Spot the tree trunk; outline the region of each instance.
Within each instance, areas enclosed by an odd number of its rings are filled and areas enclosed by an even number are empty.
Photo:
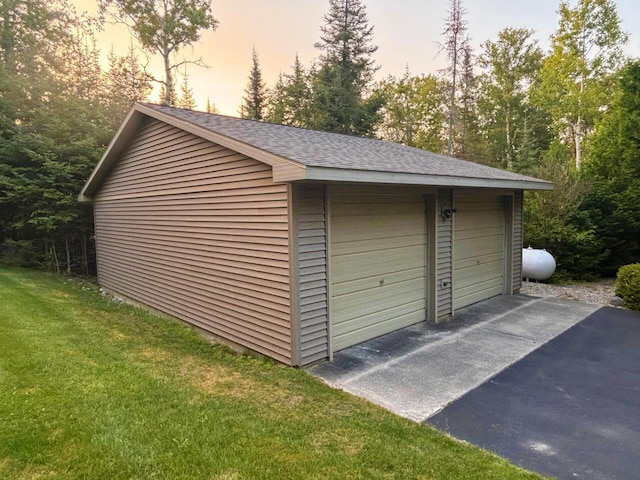
[[[457,73],[457,37],[456,37],[454,50],[453,55],[453,61],[452,84],[450,98],[449,121],[448,144],[448,154],[451,155],[453,154],[454,137],[455,107],[456,81]]]
[[[169,52],[163,52],[163,56],[165,72],[165,92],[164,105],[171,105],[171,101],[173,93],[173,88],[174,88],[172,80]]]
[[[65,245],[66,256],[67,266],[66,271],[70,276],[71,272],[71,257],[70,246],[68,237],[64,237]]]
[[[84,273],[86,277],[89,277],[88,258],[87,239],[86,235],[83,235],[82,240],[82,257],[83,267]]]
[[[60,267],[58,259],[56,250],[55,241],[52,241],[51,245],[51,249],[50,253],[54,268],[56,273],[60,273]]]
[[[582,134],[581,123],[580,117],[575,127],[574,139],[575,137],[575,165],[577,170],[580,170],[581,166],[581,138]]]

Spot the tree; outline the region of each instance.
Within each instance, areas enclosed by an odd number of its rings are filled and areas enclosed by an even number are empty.
[[[538,102],[552,114],[557,134],[564,140],[572,142],[575,167],[580,170],[582,161],[585,136],[590,134],[610,99],[611,85],[611,76],[620,66],[622,59],[622,46],[627,42],[627,35],[622,31],[614,0],[579,0],[573,9],[566,0],[561,2],[559,11],[560,17],[558,29],[551,39],[551,53],[544,63],[541,86],[538,93]]]
[[[247,86],[245,90],[245,96],[242,100],[241,111],[241,117],[256,120],[263,120],[264,116],[264,111],[266,103],[266,96],[265,83],[263,80],[257,53],[254,47],[252,54],[252,65]]]
[[[602,270],[605,275],[613,276],[621,265],[640,262],[640,60],[635,60],[624,67],[618,76],[618,84],[614,94],[614,100],[597,126],[591,142],[591,148],[585,162],[583,174],[593,182],[594,187],[585,200],[583,207],[584,212],[590,216],[597,235],[607,247],[607,255],[602,264]]]
[[[514,28],[507,28],[499,32],[497,41],[485,41],[482,46],[483,50],[477,61],[483,72],[480,78],[481,89],[480,102],[480,114],[483,124],[483,131],[489,140],[492,163],[503,168],[520,171],[519,165],[516,165],[518,153],[525,144],[531,140],[531,128],[529,90],[538,77],[542,66],[543,54],[536,41],[532,39],[533,31],[528,29]],[[527,144],[528,149],[534,147]]]
[[[265,108],[266,112],[265,116],[265,120],[271,123],[284,124],[286,112],[286,89],[284,76],[281,72],[274,87],[268,90],[266,97],[266,104]]]
[[[109,12],[117,22],[127,25],[131,33],[145,50],[152,54],[159,54],[162,58],[164,66],[164,76],[162,80],[158,80],[164,87],[164,104],[170,105],[175,88],[173,79],[176,71],[182,65],[189,63],[204,66],[202,60],[191,61],[183,60],[178,62],[172,61],[172,57],[183,48],[198,42],[203,31],[216,28],[219,22],[211,15],[211,1],[204,0],[99,0],[100,10],[102,14]]]
[[[479,114],[478,107],[480,96],[477,76],[474,71],[474,65],[472,53],[470,48],[466,48],[463,53],[458,92],[458,100],[460,107],[457,113],[457,127],[454,137],[454,155],[459,158],[481,163],[485,163],[484,151],[486,142],[482,135],[479,124]]]
[[[206,110],[206,112],[209,113],[219,114],[219,112],[215,104],[216,103],[211,102],[209,96],[207,99]]]
[[[301,127],[308,127],[310,123],[311,113],[311,104],[312,94],[310,84],[310,77],[305,70],[299,59],[297,54],[292,69],[292,73],[279,75],[278,79],[274,87],[269,90],[267,97],[267,110],[266,119],[270,122]]]
[[[114,71],[133,61],[110,57],[110,72],[105,74],[101,69],[94,34],[97,25],[85,16],[80,16],[64,1],[11,1],[12,10],[5,9],[6,3],[0,4],[0,41],[4,43],[0,55],[0,120],[2,124],[0,131],[0,257],[2,261],[45,264],[57,271],[89,274],[91,262],[90,239],[93,228],[91,206],[78,203],[76,198],[81,187],[112,137],[117,126],[114,119],[121,120],[129,106],[120,95],[124,90],[125,79]]]
[[[133,103],[145,100],[152,91],[151,83],[152,79],[145,66],[140,64],[138,57],[134,48],[130,47],[125,56],[119,56],[110,51],[108,58],[108,69],[106,73],[106,92],[109,96],[108,104],[110,105],[108,114],[111,116],[110,122],[115,130],[122,121],[122,112],[128,110]]]
[[[381,111],[382,119],[378,132],[381,138],[434,152],[443,152],[446,148],[445,134],[447,94],[447,86],[445,82],[431,75],[427,76],[412,76],[407,68],[403,77],[399,79],[390,77],[380,83],[377,87],[378,94],[384,99],[384,106]]]
[[[189,84],[187,72],[185,67],[185,71],[183,75],[183,80],[181,86],[181,93],[179,98],[177,101],[177,106],[181,108],[192,110],[196,108],[196,102],[193,93],[193,91]]]
[[[381,99],[376,96],[367,96],[376,69],[372,56],[378,48],[372,44],[374,28],[369,26],[365,7],[360,0],[330,0],[329,12],[324,16],[325,24],[321,27],[322,35],[320,41],[314,46],[322,52],[313,79],[313,100],[311,125],[317,129],[355,135],[371,135],[379,118],[378,113],[381,106]]]
[[[448,136],[447,151],[450,156],[454,151],[454,146],[456,107],[456,99],[458,75],[458,69],[460,65],[460,61],[464,58],[464,52],[469,48],[468,39],[465,34],[467,29],[467,24],[464,19],[465,9],[463,8],[461,0],[450,0],[450,4],[448,16],[445,22],[445,28],[443,32],[444,42],[441,47],[447,54],[449,61],[448,71],[450,76],[450,85],[448,123]]]

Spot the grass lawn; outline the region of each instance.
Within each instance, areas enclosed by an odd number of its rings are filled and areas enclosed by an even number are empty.
[[[357,478],[458,479],[540,479],[488,453],[446,437],[427,426],[420,426],[343,392],[335,391],[304,372],[263,359],[234,354],[223,346],[210,344],[190,328],[126,305],[120,305],[102,298],[94,285],[65,280],[47,273],[0,267],[0,479],[252,479]]]

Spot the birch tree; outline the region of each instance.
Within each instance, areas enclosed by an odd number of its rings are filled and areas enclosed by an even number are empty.
[[[163,103],[168,105],[172,103],[171,99],[175,96],[175,89],[174,80],[176,71],[179,67],[188,63],[205,66],[203,59],[191,60],[178,60],[174,57],[185,47],[190,46],[199,41],[203,32],[217,27],[218,22],[211,13],[211,2],[207,0],[98,0],[102,15],[109,13],[116,22],[126,25],[133,36],[147,53],[160,55],[162,59],[164,68],[164,75],[162,79],[155,79],[164,86],[164,96]]]
[[[591,133],[595,124],[603,112],[603,107],[611,100],[612,82],[612,74],[620,68],[623,58],[622,49],[628,38],[621,28],[620,20],[613,0],[579,0],[574,7],[567,1],[561,2],[559,10],[560,19],[558,29],[551,39],[551,53],[544,63],[540,93],[540,101],[552,114],[557,133],[564,140],[573,144],[575,168],[580,170],[582,162],[585,137]]]

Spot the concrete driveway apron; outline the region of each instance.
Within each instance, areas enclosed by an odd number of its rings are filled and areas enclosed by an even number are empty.
[[[452,321],[436,325],[424,322],[349,348],[335,354],[333,361],[317,365],[309,369],[310,373],[321,378],[330,385],[365,398],[400,415],[418,422],[422,422],[471,390],[479,386],[531,352],[593,313],[599,307],[557,298],[540,298],[525,296],[500,296],[472,306],[457,313]]]

